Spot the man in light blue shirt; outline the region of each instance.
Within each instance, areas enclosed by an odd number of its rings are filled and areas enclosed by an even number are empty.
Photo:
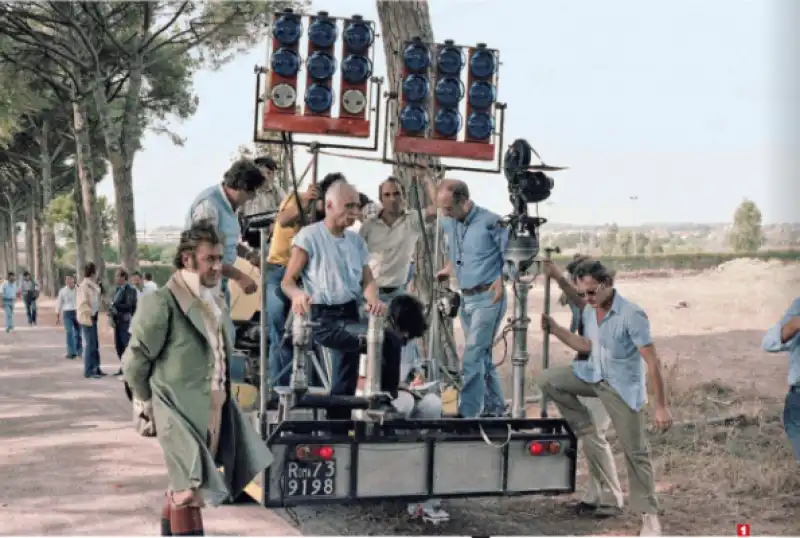
[[[337,181],[331,185],[325,196],[325,217],[323,221],[302,228],[294,238],[291,256],[281,283],[282,290],[291,301],[294,315],[304,315],[309,312],[318,326],[313,329],[313,339],[318,344],[333,351],[332,394],[354,395],[356,391],[360,354],[365,351],[365,341],[355,332],[346,330],[348,325],[358,325],[360,321],[358,302],[362,295],[366,301],[366,310],[373,315],[384,315],[386,308],[379,298],[379,291],[368,265],[368,252],[365,242],[357,233],[347,229],[355,222],[360,213],[358,192],[345,181]],[[396,397],[399,383],[401,349],[403,344],[402,337],[391,329],[386,329],[384,338],[381,388]],[[329,411],[328,417],[332,419],[350,419],[351,413],[349,409]],[[297,278],[302,278],[303,290],[297,284]]]
[[[239,159],[224,174],[223,182],[204,189],[193,202],[189,210],[184,229],[188,230],[194,224],[202,220],[208,221],[217,231],[223,239],[223,278],[220,283],[229,309],[230,307],[230,294],[228,280],[235,280],[246,294],[256,293],[257,285],[252,278],[234,266],[240,245],[241,230],[237,212],[245,203],[255,198],[258,191],[267,180],[262,171],[256,164],[248,159]],[[272,171],[277,168],[273,161]],[[255,260],[251,255],[250,259]]]
[[[6,325],[6,332],[9,333],[14,330],[14,305],[19,295],[19,289],[15,274],[12,272],[7,273],[7,278],[0,286],[0,296],[2,296],[3,310],[4,310]]]
[[[463,181],[448,179],[439,183],[436,204],[443,214],[441,224],[448,246],[449,263],[435,275],[437,280],[448,280],[454,273],[463,299],[459,314],[466,343],[462,361],[462,384],[458,411],[460,417],[471,418],[483,415],[502,416],[505,412],[505,402],[499,378],[492,356],[493,343],[507,306],[503,277],[504,261],[503,255],[508,239],[508,230],[498,225],[499,216],[473,203],[467,186]]]
[[[590,473],[596,476],[610,476],[609,456],[590,440],[597,430],[591,415],[578,396],[598,397],[610,417],[626,457],[630,504],[633,511],[642,514],[641,536],[655,536],[661,534],[652,464],[646,439],[643,407],[646,402],[645,365],[655,395],[654,424],[659,429],[669,428],[672,423],[660,363],[651,337],[649,320],[641,308],[623,298],[615,289],[612,273],[598,261],[589,260],[576,268],[577,291],[553,262],[545,262],[545,274],[554,279],[573,303],[581,307],[581,320],[585,332],[583,336],[573,334],[546,315],[542,314],[542,329],[548,328],[554,336],[579,353],[589,354],[585,364],[551,368],[542,373],[537,381],[542,393],[552,399],[583,445]]]
[[[762,343],[762,347],[765,351],[773,353],[782,352],[789,352],[789,374],[788,378],[789,388],[785,401],[785,405],[783,414],[784,428],[791,443],[796,458],[800,461],[800,296],[793,301],[793,302],[780,321],[767,332]]]
[[[623,496],[611,446],[607,438],[607,432],[611,424],[611,419],[600,398],[580,396],[579,399],[589,411],[595,426],[595,434],[586,436],[583,440],[583,445],[593,444],[597,453],[602,453],[604,465],[600,468],[592,468],[583,498],[576,506],[577,515],[588,514],[599,518],[615,516],[622,514]],[[570,332],[583,336],[585,332],[582,317],[582,305],[572,303],[564,292],[563,297],[571,312]],[[572,365],[573,370],[579,378],[590,375],[587,371],[592,367],[587,354],[577,353]],[[587,256],[577,255],[566,267],[567,274],[572,284],[577,287],[576,270],[580,264],[590,260]]]

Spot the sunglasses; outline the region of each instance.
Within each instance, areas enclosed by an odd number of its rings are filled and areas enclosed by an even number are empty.
[[[599,292],[603,290],[605,286],[604,285],[600,285],[598,286],[592,290],[587,290],[581,294],[583,295],[581,296],[592,297],[596,296]]]

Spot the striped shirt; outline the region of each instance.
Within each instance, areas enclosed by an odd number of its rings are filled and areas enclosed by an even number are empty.
[[[639,306],[625,299],[615,290],[611,307],[603,320],[598,325],[596,309],[589,305],[585,306],[582,313],[585,338],[591,340],[592,347],[589,359],[585,361],[573,361],[573,371],[578,378],[589,383],[607,382],[634,411],[640,411],[647,400],[645,380],[646,369],[639,349],[652,344],[650,324],[646,314]]]
[[[762,343],[762,347],[765,351],[773,353],[782,352],[789,352],[789,373],[788,380],[789,386],[800,385],[800,332],[798,332],[789,340],[783,344],[781,334],[784,326],[794,317],[800,316],[800,296],[793,301],[793,302],[780,321],[767,332]]]

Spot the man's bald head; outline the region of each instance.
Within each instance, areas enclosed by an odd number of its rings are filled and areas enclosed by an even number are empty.
[[[439,184],[437,190],[437,207],[442,210],[444,215],[450,217],[458,219],[463,219],[472,207],[472,203],[470,199],[469,189],[466,183],[460,180],[454,179],[444,179]]]
[[[332,223],[345,228],[353,224],[358,217],[360,209],[359,198],[359,194],[355,187],[343,180],[334,182],[329,188],[325,195],[325,207],[326,219],[330,218]]]

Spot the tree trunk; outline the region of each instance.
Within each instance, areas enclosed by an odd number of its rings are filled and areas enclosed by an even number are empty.
[[[44,214],[47,210],[52,199],[53,191],[52,164],[54,156],[49,145],[50,137],[50,125],[46,119],[41,128],[40,144],[41,152],[40,158],[41,174],[41,206],[42,210],[38,212],[37,218],[40,224],[41,234],[42,258],[40,281],[42,293],[48,296],[55,297],[57,288],[56,247],[54,230],[50,219],[45,218]]]
[[[10,268],[9,251],[10,247],[9,238],[11,234],[8,221],[8,217],[6,213],[1,213],[0,218],[0,277],[5,278]]]
[[[25,225],[25,266],[26,270],[32,273],[35,271],[35,253],[34,236],[33,231],[34,227],[33,222],[35,209],[31,206],[27,213]]]
[[[138,267],[137,243],[134,204],[134,195],[132,187],[132,169],[135,150],[140,134],[138,127],[139,94],[142,86],[142,68],[140,64],[131,70],[127,85],[122,122],[118,134],[111,122],[104,87],[98,85],[93,94],[100,118],[100,123],[107,152],[111,164],[115,195],[116,227],[122,265],[131,272]]]
[[[100,224],[101,219],[96,205],[96,189],[94,176],[92,168],[91,147],[88,134],[88,128],[86,110],[84,105],[77,101],[73,101],[73,127],[77,150],[76,155],[81,195],[81,204],[85,218],[86,248],[86,261],[94,262],[98,270],[98,275],[101,279],[105,279],[105,265],[102,254],[102,232]]]
[[[11,253],[10,251],[11,258],[9,266],[9,271],[18,272],[19,263],[17,223],[17,212],[16,207],[13,203],[9,203],[9,213],[8,218],[10,226],[10,243]]]
[[[82,191],[79,176],[78,166],[76,162],[75,167],[75,182],[72,193],[76,210],[73,221],[74,236],[76,256],[75,266],[76,272],[76,276],[82,274],[83,268],[86,263],[86,246],[85,219],[83,211],[79,209],[83,207],[82,196]]]
[[[434,38],[428,2],[424,0],[398,1],[390,0],[377,0],[377,8],[387,68],[388,82],[388,90],[399,94],[401,89],[402,57],[400,53],[405,42],[417,37],[426,42],[433,42]],[[412,209],[425,206],[429,201],[421,180],[427,175],[438,182],[435,172],[441,165],[440,159],[424,157],[394,152],[394,161],[401,164],[393,166],[393,175],[399,178],[409,196],[409,203]],[[442,240],[438,248],[431,260],[435,243],[435,235],[438,231],[434,225],[427,230],[425,239],[419,242],[416,250],[414,284],[423,303],[432,306],[433,274],[445,265],[445,259]],[[457,368],[458,359],[452,346],[444,345],[441,349],[426,350],[429,356],[438,356],[441,362],[450,369]],[[448,322],[442,326],[442,331],[449,333],[449,338],[445,337],[444,342],[454,342],[452,323]],[[393,140],[397,132],[397,121],[392,117],[391,134]],[[429,165],[429,169],[420,169],[412,165]]]

